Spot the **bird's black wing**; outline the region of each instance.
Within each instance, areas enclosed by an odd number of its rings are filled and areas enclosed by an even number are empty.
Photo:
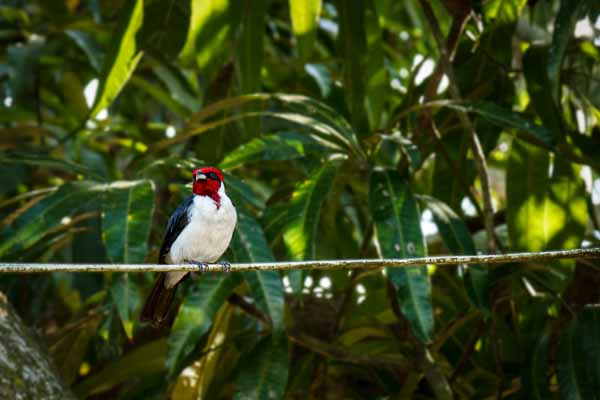
[[[166,257],[170,250],[172,245],[183,230],[187,225],[189,221],[188,214],[188,210],[193,202],[193,195],[190,195],[177,208],[171,216],[168,221],[166,233],[165,233],[159,254],[159,264],[166,264]]]

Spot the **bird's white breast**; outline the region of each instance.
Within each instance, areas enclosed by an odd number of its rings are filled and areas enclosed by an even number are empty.
[[[195,195],[191,206],[188,211],[188,224],[183,230],[172,245],[169,253],[166,258],[167,263],[203,262],[210,263],[217,261],[226,250],[232,237],[237,221],[236,211],[231,201],[225,192],[223,183],[219,189],[220,201],[220,207],[208,196]]]

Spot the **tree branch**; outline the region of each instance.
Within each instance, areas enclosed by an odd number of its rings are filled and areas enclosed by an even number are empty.
[[[524,253],[515,253],[484,255],[453,255],[435,256],[401,259],[361,259],[283,262],[245,263],[231,264],[231,271],[293,270],[298,269],[328,270],[341,269],[377,269],[385,267],[390,268],[403,268],[421,265],[434,264],[439,266],[446,265],[481,264],[496,264],[526,262],[538,262],[562,259],[600,259],[600,247],[579,249]],[[11,263],[1,262],[0,267],[0,273],[37,273],[60,272],[156,272],[183,271],[196,272],[201,269],[195,264],[94,264],[46,263]],[[216,272],[226,272],[228,268],[221,264],[208,264],[209,271]]]

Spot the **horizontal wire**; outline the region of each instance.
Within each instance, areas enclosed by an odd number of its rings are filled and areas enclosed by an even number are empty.
[[[582,249],[536,252],[531,252],[485,255],[456,255],[423,257],[400,259],[361,259],[283,262],[243,263],[231,264],[230,271],[288,270],[303,269],[326,270],[335,269],[375,269],[384,267],[391,268],[399,268],[432,264],[439,265],[488,264],[496,264],[522,262],[537,262],[564,259],[589,259],[600,258],[600,248],[586,248]],[[1,262],[0,267],[0,273],[34,273],[57,272],[154,272],[177,271],[200,271],[200,264],[86,264],[56,263],[9,263]],[[224,264],[206,264],[208,271],[221,272],[226,272],[229,268]]]

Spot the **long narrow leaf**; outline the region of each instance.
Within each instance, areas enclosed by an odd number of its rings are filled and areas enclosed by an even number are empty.
[[[284,291],[280,276],[277,271],[252,271],[242,273],[248,285],[255,301],[260,310],[269,315],[273,324],[273,330],[281,330],[283,326],[284,298]],[[265,262],[274,261],[274,258],[268,245],[261,227],[255,219],[243,212],[239,212],[238,222],[231,246],[238,262]]]
[[[97,113],[109,106],[116,97],[127,82],[141,59],[142,53],[138,48],[136,42],[136,35],[142,25],[144,4],[144,0],[135,0],[124,4],[126,8],[121,14],[118,31],[112,41],[113,45],[106,58],[100,81],[99,89],[96,95],[95,101],[90,113],[90,118],[94,117]]]
[[[306,59],[310,56],[314,45],[318,24],[318,20],[322,4],[322,0],[289,0],[290,13],[294,35],[297,42],[298,52],[301,58]]]
[[[285,334],[281,333],[263,339],[247,357],[242,365],[238,381],[238,389],[233,399],[237,400],[268,399],[283,399],[288,377],[289,364],[287,342],[285,339]]]
[[[446,246],[453,254],[462,255],[476,254],[476,249],[472,236],[463,220],[459,218],[453,210],[444,203],[432,197],[424,196],[427,206],[431,211],[433,215],[434,221]],[[478,263],[473,265],[465,266],[464,282],[467,292],[472,303],[486,313],[490,313],[489,298],[490,285],[489,278],[488,269]]]
[[[150,232],[154,207],[154,183],[148,179],[138,181],[131,181],[115,182],[108,186],[102,202],[102,222],[103,238],[109,258],[115,263],[143,263],[147,252],[147,243]]]
[[[230,152],[219,165],[223,169],[234,169],[252,162],[267,161],[280,161],[298,159],[306,156],[309,151],[317,152],[321,152],[325,150],[320,144],[309,136],[293,132],[283,132],[283,133],[258,137]]]
[[[339,165],[337,162],[328,162],[312,174],[310,178],[300,184],[294,192],[291,199],[286,217],[286,224],[283,230],[283,238],[288,251],[295,260],[307,260],[316,258],[316,243],[321,207],[331,188]],[[294,293],[300,293],[302,286],[304,274],[302,270],[296,270],[288,274]]]
[[[552,98],[556,104],[560,104],[560,75],[561,69],[568,45],[573,36],[576,24],[580,18],[582,11],[588,7],[587,1],[577,1],[561,0],[560,4],[560,8],[555,20],[553,36],[548,55],[548,63],[539,63],[546,66],[546,71],[550,86],[549,90]]]
[[[448,108],[457,109],[463,111],[476,113],[490,122],[500,127],[516,129],[517,135],[527,141],[552,150],[556,144],[555,136],[551,130],[534,122],[521,114],[501,107],[491,102],[483,101],[472,101],[461,103],[449,103],[445,104]]]
[[[420,226],[420,215],[416,201],[407,183],[398,173],[391,171],[376,171],[371,174],[369,200],[369,204],[375,225],[377,242],[382,256],[388,258],[406,258],[424,256],[425,252],[424,242]],[[433,311],[431,299],[431,286],[425,265],[407,268],[391,268],[387,269],[388,276],[397,289],[398,298],[402,313],[408,320],[416,337],[424,343],[430,342],[433,332]]]
[[[176,318],[168,341],[169,347],[167,357],[167,368],[170,374],[176,373],[182,366],[182,362],[192,351],[205,333],[207,333],[219,309],[224,303],[239,281],[237,274],[226,276],[222,274],[214,275],[206,274],[201,277],[184,299]]]

